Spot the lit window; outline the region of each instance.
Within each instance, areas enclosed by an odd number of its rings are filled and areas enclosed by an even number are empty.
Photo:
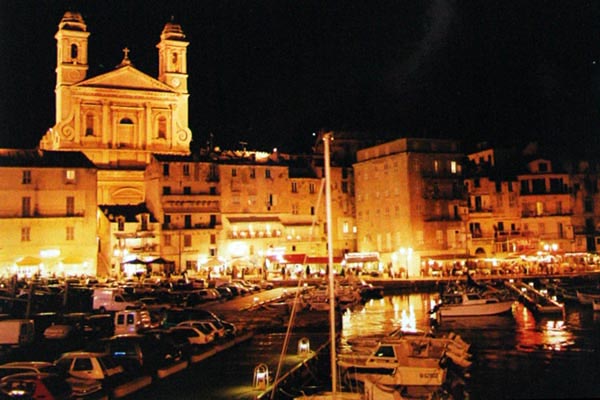
[[[75,170],[66,170],[66,178],[67,182],[71,182],[75,181],[76,175]]]
[[[349,224],[348,222],[344,222],[343,225],[343,229],[342,229],[345,234],[349,233]]]
[[[22,172],[22,184],[30,184],[31,182],[31,172],[30,170],[26,170]]]
[[[451,173],[456,174],[457,172],[457,165],[456,161],[451,161]]]

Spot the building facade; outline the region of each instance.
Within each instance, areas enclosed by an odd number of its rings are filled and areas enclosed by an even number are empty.
[[[188,154],[192,135],[188,126],[187,53],[188,44],[180,25],[170,22],[165,25],[158,44],[158,78],[154,78],[136,69],[129,57],[129,49],[124,49],[124,57],[114,70],[92,77],[88,77],[88,36],[87,26],[80,13],[66,12],[60,22],[55,36],[57,49],[56,86],[56,117],[54,125],[40,141],[40,148],[56,150],[81,150],[99,169],[98,199],[103,204],[135,204],[144,201],[144,188],[143,171],[153,153]]]
[[[11,276],[16,273],[26,275],[45,274],[96,275],[96,256],[98,252],[96,207],[97,168],[80,152],[67,151],[61,152],[38,150],[25,150],[3,149],[0,152],[0,224],[2,228],[2,238],[0,242],[0,275]]]

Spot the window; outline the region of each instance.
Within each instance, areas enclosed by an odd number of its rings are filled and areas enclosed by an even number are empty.
[[[190,165],[188,164],[184,164],[182,168],[183,168],[183,175],[186,176],[190,176]]]
[[[169,164],[166,163],[162,165],[163,171],[163,176],[169,176]]]
[[[90,358],[77,358],[74,363],[73,367],[73,371],[90,371],[93,369],[92,362]]]
[[[342,187],[342,193],[348,193],[348,182],[344,181],[342,183],[341,189]]]
[[[73,216],[75,213],[75,198],[72,196],[67,196],[66,201],[66,212],[67,216]]]
[[[22,184],[30,184],[31,182],[31,171],[29,170],[25,170],[23,171],[22,172]]]
[[[191,228],[192,226],[192,216],[190,215],[185,215],[184,218],[184,223],[185,228]]]
[[[86,127],[85,132],[85,136],[94,136],[94,117],[92,113],[87,113],[85,119],[85,125]]]
[[[71,61],[76,61],[78,57],[78,48],[77,44],[72,44],[71,43],[70,50]]]
[[[171,221],[171,216],[168,214],[164,214],[163,221],[164,219],[164,225],[168,227],[170,225]]]
[[[30,217],[31,215],[31,198],[29,197],[22,197],[22,217]]]
[[[438,160],[434,160],[433,166],[435,174],[436,173],[440,172],[439,171],[439,162]]]
[[[191,194],[191,187],[189,186],[184,186],[183,191],[184,194],[189,195]]]
[[[66,239],[67,241],[71,241],[74,240],[74,227],[72,226],[67,226],[66,229]]]
[[[548,172],[549,168],[548,167],[548,163],[542,162],[540,162],[538,166],[539,172]]]
[[[292,182],[291,185],[292,185],[291,189],[292,193],[297,193],[297,182]]]
[[[454,174],[456,174],[458,169],[457,168],[457,162],[455,161],[451,161],[450,165],[451,169],[451,173]]]
[[[21,240],[22,242],[26,242],[30,241],[30,227],[22,227],[21,230]]]
[[[342,232],[345,234],[349,233],[349,223],[347,222],[343,222]]]
[[[129,118],[125,117],[126,118],[123,118],[118,122],[122,125],[133,125],[133,121]]]
[[[192,245],[192,236],[188,234],[189,235],[184,235],[184,247],[191,247]]]
[[[315,215],[315,207],[313,206],[311,206],[310,211],[310,215]]]
[[[271,178],[271,173],[270,169],[265,169],[265,178]]]
[[[236,168],[232,168],[231,172],[231,176],[234,177],[238,176],[237,175],[237,170]]]
[[[294,203],[293,205],[292,203],[292,214],[297,215],[299,212],[299,208],[298,204]]]
[[[117,230],[121,232],[125,230],[125,218],[121,216],[120,215],[117,219]]]
[[[315,194],[315,185],[314,183],[310,183],[309,186],[309,193],[313,194],[314,192]]]
[[[75,170],[66,170],[65,175],[67,183],[70,183],[75,181],[76,175]]]
[[[140,218],[141,226],[141,230],[143,231],[147,231],[148,229],[149,215],[147,214],[141,214]]]
[[[211,234],[210,237],[210,244],[212,245],[216,244],[216,236],[215,234]]]
[[[167,122],[165,117],[161,115],[158,119],[157,126],[157,138],[161,139],[165,139],[166,138],[167,126]]]
[[[170,195],[171,193],[171,187],[169,186],[163,186],[162,190],[162,194],[165,195]]]
[[[171,246],[171,235],[167,234],[168,235],[164,235],[164,246]]]
[[[251,168],[250,171],[250,178],[254,179],[256,176],[256,172],[255,168]]]

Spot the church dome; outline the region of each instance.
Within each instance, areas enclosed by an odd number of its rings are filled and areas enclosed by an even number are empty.
[[[181,40],[185,39],[185,35],[180,25],[172,21],[166,23],[163,29],[161,36],[161,40]]]
[[[85,32],[87,28],[85,23],[81,14],[77,12],[67,11],[64,15],[59,24],[59,29],[61,29]]]

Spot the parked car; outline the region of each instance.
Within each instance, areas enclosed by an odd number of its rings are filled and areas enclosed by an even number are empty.
[[[208,321],[191,320],[187,321],[184,321],[176,325],[179,326],[191,326],[196,327],[204,332],[208,332],[212,333],[216,340],[217,339],[224,338],[227,333],[223,325],[221,323],[218,328],[216,322]]]
[[[10,375],[3,378],[0,382],[0,393],[3,398],[15,399],[48,400],[64,400],[72,398],[72,389],[68,382],[61,375],[50,373],[40,373],[29,372]]]
[[[148,329],[152,327],[152,321],[149,312],[146,310],[127,310],[125,311],[120,311],[115,314],[114,323],[115,328],[114,329],[115,334],[119,334],[138,333],[145,329]]]
[[[72,313],[70,314],[65,314],[58,318],[57,321],[45,329],[43,333],[44,338],[51,340],[82,339],[84,326],[87,317],[87,313]]]
[[[211,332],[207,332],[195,327],[189,326],[177,326],[170,329],[171,333],[176,336],[181,336],[186,337],[193,347],[197,348],[201,346],[206,345],[214,341],[214,336]]]
[[[54,362],[60,372],[76,378],[87,379],[93,379],[102,381],[115,378],[124,372],[124,368],[115,362],[110,355],[100,352],[75,351],[73,352],[64,353]]]
[[[118,335],[104,339],[89,347],[91,350],[103,352],[108,354],[129,372],[136,373],[141,370],[146,373],[153,373],[159,369],[179,361],[182,359],[182,351],[178,349],[170,342],[150,335],[134,334],[128,334],[124,335]]]
[[[261,289],[260,285],[253,283],[243,279],[233,279],[232,282],[233,283],[239,284],[243,286],[249,290],[251,292],[260,291]]]
[[[157,339],[157,340],[164,341],[175,348],[180,352],[183,359],[188,359],[192,355],[193,351],[192,345],[189,340],[185,336],[181,335],[174,335],[169,329],[163,328],[155,328],[144,331],[142,334],[146,336],[151,336]]]
[[[83,327],[83,331],[85,338],[90,339],[94,339],[111,336],[114,334],[114,317],[110,314],[91,314],[85,319]]]
[[[58,371],[56,367],[52,362],[42,361],[14,361],[0,365],[0,379],[10,375],[21,373],[57,373]]]
[[[143,304],[144,308],[151,312],[164,312],[168,309],[172,307],[172,304],[164,301],[156,297],[143,297],[138,300]]]
[[[223,286],[222,286],[214,288],[220,293],[221,297],[221,299],[226,300],[232,299],[234,296],[230,288]]]

